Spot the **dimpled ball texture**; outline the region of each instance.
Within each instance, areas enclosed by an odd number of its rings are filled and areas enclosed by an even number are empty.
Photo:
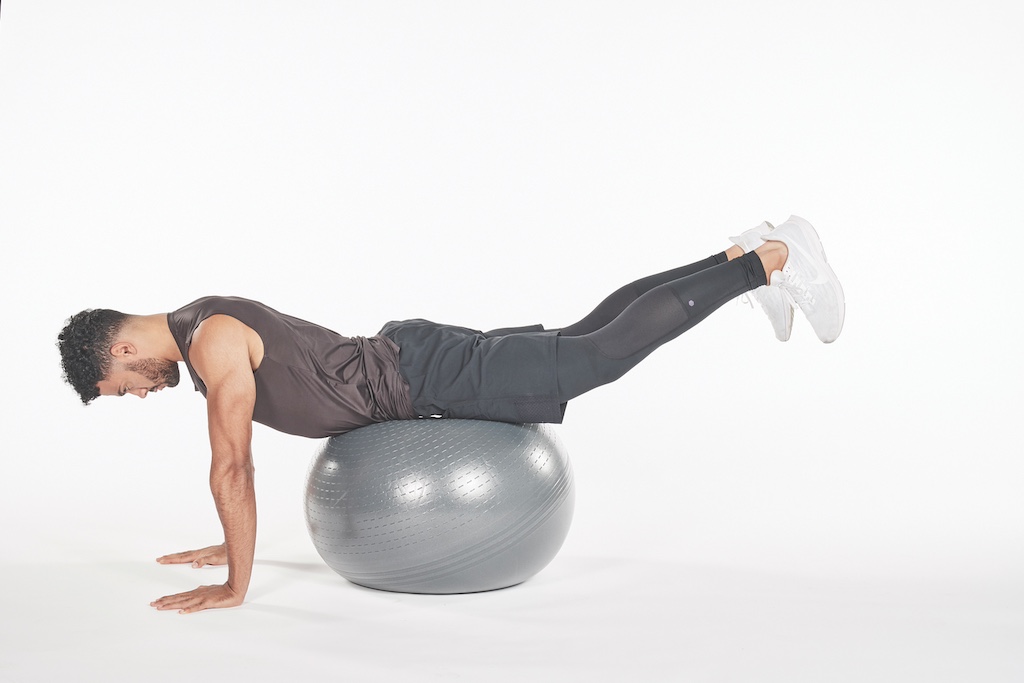
[[[387,591],[434,594],[467,593],[499,589],[519,584],[543,569],[556,555],[568,532],[573,515],[574,491],[570,461],[551,426],[451,419],[424,419],[378,423],[327,439],[314,458],[307,479],[305,502],[307,526],[318,553],[333,570],[355,584]]]

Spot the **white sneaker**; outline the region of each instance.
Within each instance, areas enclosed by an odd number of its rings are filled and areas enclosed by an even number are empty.
[[[829,344],[837,339],[842,329],[845,315],[845,304],[843,291],[838,279],[828,262],[816,231],[810,223],[798,216],[791,216],[786,222],[780,225],[763,239],[767,241],[783,241],[789,250],[788,258],[782,270],[773,272],[771,285],[789,296],[803,312],[820,340]]]
[[[764,242],[764,236],[773,230],[775,226],[765,221],[755,227],[745,231],[739,235],[729,237],[729,240],[743,249],[744,254],[754,250]]]
[[[787,341],[791,335],[794,313],[794,305],[784,290],[777,286],[770,287],[766,285],[756,288],[748,294],[759,303],[772,324],[777,339],[781,341]],[[759,225],[742,233],[741,235],[729,237],[730,241],[743,249],[745,253],[752,251],[762,244],[768,234],[774,230],[773,226],[766,221]]]

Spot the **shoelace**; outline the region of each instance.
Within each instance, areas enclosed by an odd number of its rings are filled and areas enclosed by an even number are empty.
[[[814,295],[807,287],[803,280],[795,271],[783,269],[782,273],[783,278],[780,284],[783,288],[792,298],[795,304],[799,305],[806,304],[814,306],[815,300]]]

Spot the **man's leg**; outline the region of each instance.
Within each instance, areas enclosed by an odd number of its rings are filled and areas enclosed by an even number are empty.
[[[667,271],[642,278],[621,287],[603,300],[596,308],[580,321],[560,329],[561,336],[578,336],[585,335],[600,329],[615,319],[631,304],[646,293],[657,287],[694,274],[726,262],[743,254],[743,250],[734,246],[728,250],[699,261]]]
[[[565,336],[578,336],[588,334],[603,327],[613,320],[638,298],[655,287],[674,281],[739,257],[762,243],[764,234],[772,228],[767,222],[729,239],[735,243],[725,251],[696,262],[640,279],[623,286],[605,298],[597,307],[581,320],[566,327],[549,329],[546,331],[556,331]],[[484,333],[488,338],[510,334],[536,332],[545,329],[539,325],[523,327],[511,327],[494,330]]]
[[[716,263],[685,276],[652,287],[629,303],[613,318],[600,328],[578,334],[566,334],[585,327],[579,323],[563,330],[558,339],[558,368],[559,400],[567,401],[589,390],[617,379],[661,345],[677,337],[704,319],[723,304],[745,292],[767,283],[768,274],[783,267],[788,251],[782,242],[768,242],[753,252],[723,262],[725,254],[714,257]],[[605,314],[600,305],[595,313]]]
[[[694,263],[642,278],[623,286],[605,298],[597,307],[581,320],[564,328],[545,328],[541,325],[499,328],[482,333],[487,337],[497,337],[511,334],[530,333],[542,331],[557,332],[564,336],[575,336],[584,335],[599,329],[613,320],[628,306],[642,295],[656,287],[701,271],[740,256],[744,253],[741,248],[734,246],[728,250]]]

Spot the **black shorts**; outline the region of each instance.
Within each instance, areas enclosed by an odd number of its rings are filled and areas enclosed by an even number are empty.
[[[509,328],[487,332],[416,319],[388,322],[379,332],[399,345],[400,372],[409,384],[412,403],[417,415],[524,423],[561,423],[566,405],[558,401],[557,364],[557,331],[545,331],[541,325],[523,328]]]

